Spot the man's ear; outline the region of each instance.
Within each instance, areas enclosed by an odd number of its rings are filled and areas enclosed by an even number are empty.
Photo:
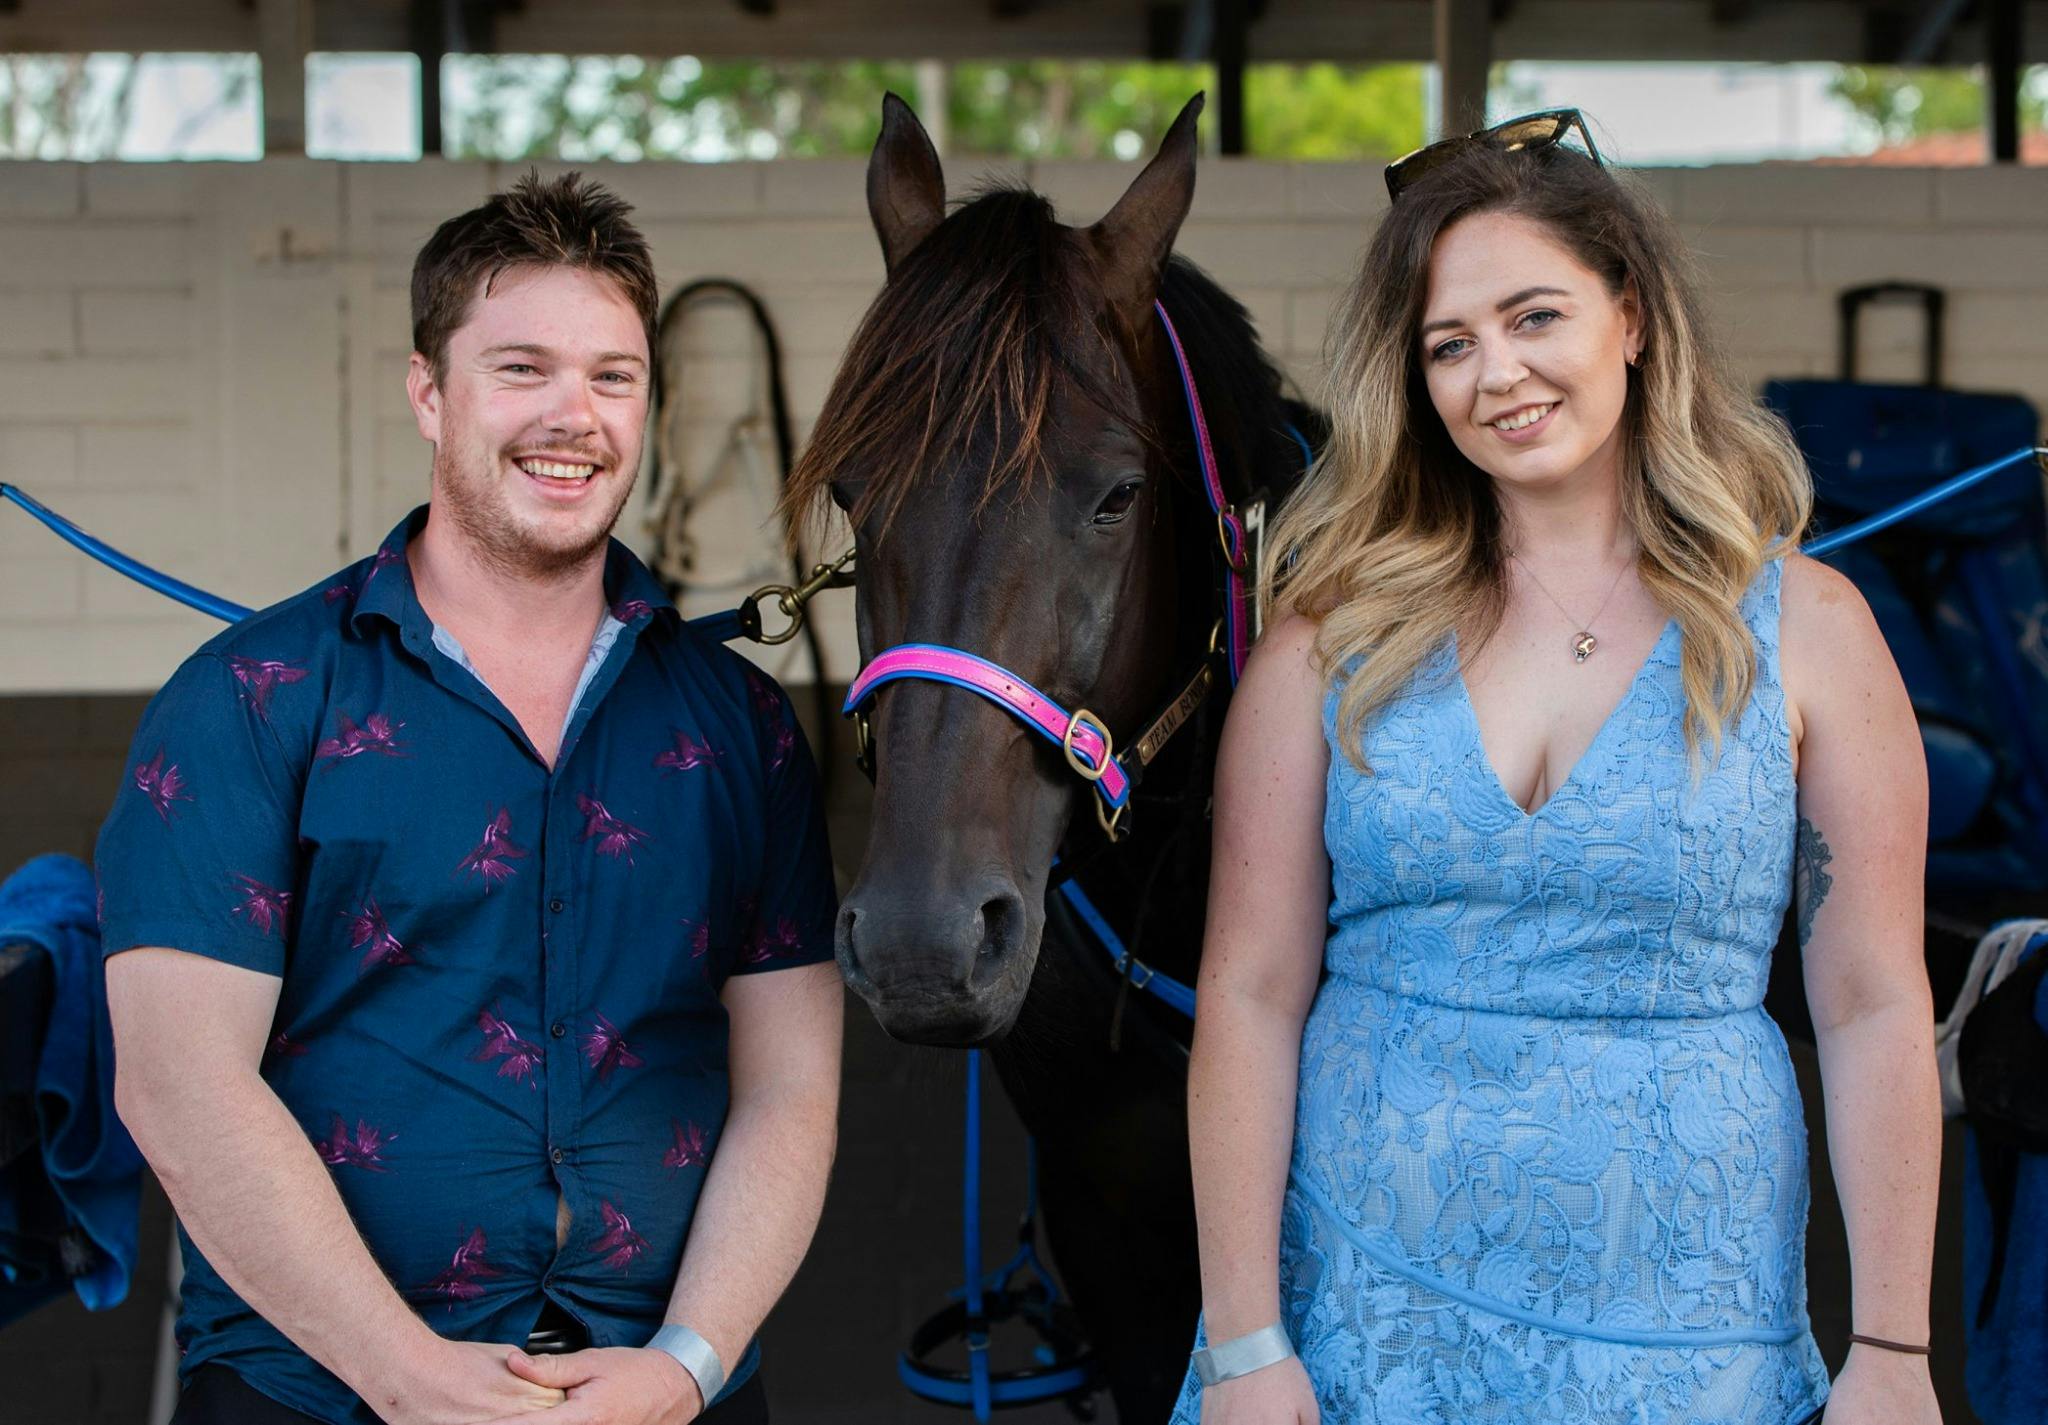
[[[410,358],[406,381],[409,402],[414,412],[417,426],[423,439],[437,446],[440,442],[442,392],[429,361],[422,353],[414,352]]]
[[[1183,108],[1162,141],[1158,151],[1107,215],[1087,230],[1107,296],[1134,326],[1141,326],[1158,291],[1164,267],[1193,199],[1197,146],[1197,122],[1206,98],[1198,92]]]
[[[866,182],[869,211],[884,253],[886,270],[893,275],[902,261],[943,220],[945,192],[941,165],[928,134],[907,104],[892,92],[884,95],[882,128],[870,158]]]

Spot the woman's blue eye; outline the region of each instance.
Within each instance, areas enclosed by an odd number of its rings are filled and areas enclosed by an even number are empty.
[[[1550,320],[1555,320],[1561,315],[1552,309],[1539,309],[1525,314],[1521,319],[1519,324],[1525,327],[1532,324],[1536,324],[1539,318],[1549,319],[1542,322],[1541,325],[1548,325]]]
[[[1443,360],[1456,353],[1453,349],[1469,344],[1469,340],[1464,338],[1457,338],[1443,343],[1432,349],[1430,354],[1433,360]]]

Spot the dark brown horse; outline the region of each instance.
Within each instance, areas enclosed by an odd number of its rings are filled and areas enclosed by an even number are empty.
[[[1182,382],[1152,303],[1162,299],[1188,352],[1230,499],[1260,488],[1276,501],[1299,475],[1314,414],[1287,399],[1242,307],[1171,250],[1193,194],[1199,98],[1184,110],[1153,159],[1107,216],[1086,229],[1062,226],[1039,194],[997,188],[947,212],[940,162],[916,117],[891,95],[867,177],[870,210],[886,257],[888,280],[854,337],[790,489],[791,508],[815,514],[829,493],[856,529],[861,659],[908,642],[948,645],[1002,665],[1068,709],[1089,708],[1124,742],[1203,666],[1220,613],[1217,519],[1203,493]],[[1219,673],[1210,697],[1149,766],[1130,808],[1131,836],[1110,845],[1061,750],[991,703],[947,683],[905,680],[880,689],[872,705],[873,824],[866,859],[837,922],[839,966],[890,1034],[921,1044],[989,1046],[998,1075],[1040,1147],[1047,1231],[1066,1286],[1103,1362],[1121,1420],[1163,1420],[1186,1365],[1199,1298],[1185,1119],[1186,1021],[1128,987],[1052,885],[1057,855],[1139,957],[1191,984],[1200,947],[1207,885],[1209,780],[1229,681]]]

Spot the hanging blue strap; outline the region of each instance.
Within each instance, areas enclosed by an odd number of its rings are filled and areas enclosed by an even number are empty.
[[[11,501],[70,544],[110,568],[178,602],[231,624],[249,616],[254,610],[211,593],[155,569],[105,543],[11,484],[0,483],[0,499]],[[688,620],[692,627],[718,642],[730,642],[742,636],[741,613],[736,609]]]
[[[134,580],[185,605],[228,622],[235,622],[247,616],[251,610],[158,571],[98,540],[13,485],[0,483],[0,497],[14,503],[69,543],[104,564]]]
[[[1801,552],[1817,558],[1908,518],[2002,471],[2025,461],[2036,460],[2048,453],[2048,447],[2029,446],[1962,473],[1898,504],[1806,544]]]

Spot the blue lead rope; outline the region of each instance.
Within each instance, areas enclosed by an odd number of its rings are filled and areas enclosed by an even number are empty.
[[[981,1052],[969,1051],[967,1085],[968,1105],[965,1151],[963,1235],[965,1271],[966,1341],[969,1357],[971,1408],[977,1421],[987,1422],[993,1407],[988,1325],[985,1313],[981,1260],[980,1178],[981,1174]]]
[[[981,1050],[976,1048],[967,1054],[967,1216],[964,1229],[967,1248],[967,1369],[972,1397],[968,1399],[978,1421],[985,1421],[996,1406],[989,1396],[989,1321],[981,1295]]]
[[[970,1410],[978,1422],[987,1422],[996,1409],[1068,1397],[1093,1388],[1096,1375],[1092,1357],[1063,1350],[1057,1338],[1044,1341],[1035,1351],[1033,1367],[997,1373],[991,1362],[991,1317],[1017,1316],[1039,1325],[1042,1334],[1053,1324],[1060,1305],[1057,1288],[1039,1260],[1034,1246],[1038,1193],[1038,1161],[1036,1140],[1030,1140],[1027,1200],[1016,1253],[1000,1267],[985,1273],[982,1268],[980,1199],[982,1126],[981,1051],[968,1050],[966,1122],[963,1162],[963,1286],[948,1295],[960,1301],[965,1318],[959,1332],[944,1331],[946,1312],[928,1321],[898,1361],[899,1380],[914,1394],[935,1402]],[[967,1347],[968,1369],[962,1372],[939,1367],[929,1357],[929,1348],[949,1339],[961,1339]],[[1021,1273],[1037,1285],[1016,1286]]]
[[[2008,468],[2030,459],[2037,460],[2048,454],[2048,447],[2028,446],[1951,478],[1883,511],[1874,514],[1803,546],[1802,552],[1812,557],[1819,557],[1888,527],[1947,499]]]
[[[167,575],[115,549],[49,509],[14,485],[0,483],[0,497],[16,504],[64,540],[100,562],[151,589],[199,611],[228,622],[238,622],[253,611]]]
[[[70,544],[117,572],[182,604],[231,624],[247,618],[254,610],[198,588],[147,565],[105,543],[47,507],[16,486],[0,482],[0,499],[10,500]],[[718,642],[732,642],[743,633],[740,612],[735,609],[688,620],[692,627]]]

